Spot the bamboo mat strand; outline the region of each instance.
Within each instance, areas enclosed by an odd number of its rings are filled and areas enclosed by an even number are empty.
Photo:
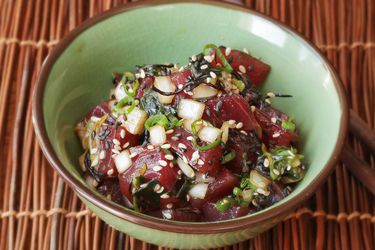
[[[167,249],[142,242],[116,231],[107,225],[83,205],[70,188],[58,178],[43,156],[32,129],[30,102],[32,90],[43,61],[51,50],[68,32],[88,18],[114,7],[129,2],[120,0],[0,0],[0,121],[0,229],[0,249],[145,249]],[[371,0],[245,0],[243,1],[232,1],[276,18],[297,30],[314,43],[327,56],[339,73],[347,91],[351,108],[374,130],[375,122],[375,2]],[[320,188],[312,198],[272,229],[250,240],[223,249],[375,249],[375,199],[367,189],[351,175],[344,165],[340,163],[325,185]],[[374,156],[359,142],[351,137],[350,142],[359,157],[374,168],[375,164]]]

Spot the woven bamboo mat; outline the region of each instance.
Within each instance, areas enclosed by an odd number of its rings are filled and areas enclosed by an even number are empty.
[[[82,204],[69,187],[60,180],[47,163],[38,145],[32,128],[30,104],[31,92],[43,60],[58,41],[72,29],[88,18],[123,3],[119,0],[0,0],[0,162],[0,249],[158,249],[116,231],[100,220]],[[374,129],[375,121],[375,0],[247,0],[239,3],[280,20],[293,27],[315,43],[327,56],[339,72],[347,90],[352,109],[356,112]],[[325,185],[305,204],[272,229],[253,239],[224,249],[375,249],[375,199],[348,171],[343,165],[339,164]],[[354,148],[358,155],[374,167],[374,159],[360,143],[354,141]]]

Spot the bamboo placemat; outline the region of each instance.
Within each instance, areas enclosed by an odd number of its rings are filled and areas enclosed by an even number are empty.
[[[158,248],[124,235],[111,228],[99,219],[82,204],[72,190],[61,181],[48,165],[40,150],[33,131],[31,120],[30,100],[33,86],[44,59],[57,42],[67,33],[86,19],[127,1],[113,0],[33,0],[0,0],[0,165],[0,249],[154,249]],[[347,91],[352,109],[374,129],[375,121],[375,0],[247,0],[245,1],[234,1],[278,19],[293,27],[315,43],[327,56],[339,72]],[[343,165],[339,164],[327,182],[304,206],[292,213],[281,224],[251,240],[224,249],[375,249],[375,198],[348,171]],[[359,156],[374,168],[374,158],[359,142],[353,141],[355,150]]]

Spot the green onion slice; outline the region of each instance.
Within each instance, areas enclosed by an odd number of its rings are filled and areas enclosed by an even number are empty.
[[[232,148],[231,151],[223,156],[221,163],[224,164],[234,159],[236,155],[236,153]]]
[[[221,142],[222,133],[221,133],[216,140],[212,143],[202,146],[198,145],[195,138],[193,136],[193,140],[192,141],[195,148],[202,151],[209,150],[214,148],[220,144]]]
[[[152,127],[156,125],[162,125],[160,126],[166,127],[167,123],[168,123],[168,119],[165,115],[161,114],[157,114],[152,116],[147,119],[144,126],[148,130]]]
[[[232,73],[233,71],[233,69],[226,59],[222,52],[221,51],[216,45],[212,44],[208,44],[204,46],[203,50],[203,54],[207,55],[206,50],[209,49],[214,49],[216,53],[219,57],[221,60],[223,64],[224,70],[229,73]]]

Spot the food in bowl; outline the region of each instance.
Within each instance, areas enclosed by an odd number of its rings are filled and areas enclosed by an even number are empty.
[[[97,105],[76,125],[76,131],[81,141],[84,151],[79,160],[83,172],[88,183],[110,199],[115,202],[140,212],[165,219],[183,221],[215,221],[231,219],[250,214],[270,206],[287,196],[304,176],[306,168],[301,160],[303,156],[298,153],[298,133],[293,119],[286,114],[271,106],[271,98],[292,96],[273,93],[262,94],[256,87],[264,82],[270,70],[270,66],[244,51],[208,44],[204,48],[202,53],[190,57],[188,65],[181,67],[175,64],[156,64],[136,66],[135,72],[113,73],[113,82],[114,86],[109,99]]]

